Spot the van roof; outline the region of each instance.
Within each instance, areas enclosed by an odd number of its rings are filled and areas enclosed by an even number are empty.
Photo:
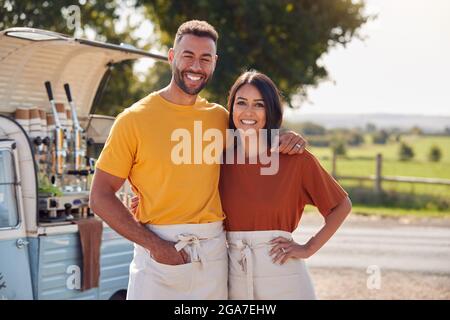
[[[60,102],[68,106],[63,86],[65,82],[70,84],[73,98],[76,102],[77,112],[80,118],[85,118],[89,115],[96,92],[103,76],[110,65],[118,62],[146,57],[158,60],[166,61],[166,57],[161,55],[144,51],[128,45],[118,45],[73,37],[45,30],[30,28],[10,28],[0,32],[0,113],[12,113],[19,107],[39,107],[51,112],[44,84],[45,81],[51,81],[55,102]]]

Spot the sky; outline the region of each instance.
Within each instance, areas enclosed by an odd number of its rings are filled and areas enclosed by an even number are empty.
[[[302,103],[300,109],[293,112],[301,114],[358,113],[366,114],[381,113],[439,115],[450,115],[450,0],[366,0],[368,13],[379,15],[375,20],[364,25],[360,31],[366,40],[353,39],[346,47],[335,47],[318,61],[328,69],[330,80],[322,82],[315,88],[308,88],[308,102]],[[145,38],[152,26],[150,22],[140,20],[139,15],[134,12],[130,16],[141,25],[136,35]],[[153,62],[149,59],[141,59],[136,65],[137,72],[147,71]]]
[[[368,12],[377,14],[378,18],[361,29],[362,34],[368,38],[363,41],[355,39],[346,47],[333,49],[319,61],[328,69],[331,81],[321,83],[317,88],[307,90],[310,103],[304,103],[296,113],[387,113],[441,115],[450,115],[450,0],[367,0]]]

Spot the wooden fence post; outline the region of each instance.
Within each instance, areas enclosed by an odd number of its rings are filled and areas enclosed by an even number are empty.
[[[378,153],[376,156],[376,163],[375,182],[375,193],[377,194],[381,194],[382,192],[382,154]]]

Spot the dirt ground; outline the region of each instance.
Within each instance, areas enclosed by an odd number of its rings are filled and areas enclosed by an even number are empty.
[[[341,268],[339,269],[317,268],[310,268],[309,270],[315,286],[317,295],[319,299],[345,300],[350,299],[440,299],[450,300],[450,275],[446,274],[429,274],[414,272],[392,271],[387,270],[381,273],[380,289],[368,289],[367,284],[369,275],[365,270]]]

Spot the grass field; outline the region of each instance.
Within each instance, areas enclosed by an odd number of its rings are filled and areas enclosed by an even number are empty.
[[[398,161],[399,142],[390,142],[385,145],[376,145],[368,143],[358,147],[348,147],[346,157],[339,157],[337,161],[337,175],[354,176],[367,176],[375,174],[375,157],[377,153],[381,153],[383,157],[382,170],[382,175],[389,176],[405,176],[450,179],[450,137],[418,136],[404,136],[401,140],[413,147],[415,157],[410,161]],[[372,204],[368,206],[364,203],[355,203],[355,208],[359,206],[361,212],[371,213],[384,211],[393,215],[400,214],[421,214],[437,216],[450,215],[450,209],[447,209],[447,205],[450,201],[450,186],[391,182],[383,182],[383,191],[403,195],[392,202],[387,201],[388,206]],[[331,164],[332,152],[330,147],[310,147],[309,149],[320,161],[325,168],[331,171]],[[373,182],[360,182],[353,180],[344,180],[340,183],[345,187],[353,190],[364,189],[370,191],[373,187]],[[428,157],[429,149],[434,145],[440,146],[442,153],[442,158],[440,162],[429,162]],[[398,204],[398,208],[390,206]]]
[[[450,137],[438,136],[415,136],[412,135],[408,136],[402,136],[401,140],[412,146],[415,153],[414,161],[422,163],[429,163],[427,157],[430,147],[436,145],[440,147],[443,155],[440,163],[445,163],[450,164]],[[399,143],[391,141],[384,145],[372,144],[367,136],[366,139],[366,143],[357,147],[347,147],[347,157],[373,157],[378,153],[382,153],[384,158],[387,159],[397,161],[398,159],[398,153]],[[318,157],[326,156],[331,157],[332,153],[330,148],[310,147]]]

